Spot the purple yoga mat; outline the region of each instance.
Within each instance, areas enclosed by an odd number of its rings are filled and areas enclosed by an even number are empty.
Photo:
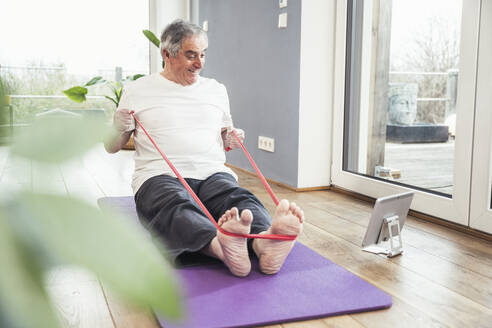
[[[294,321],[388,308],[392,303],[392,297],[353,274],[316,253],[300,243],[296,242],[295,246],[278,274],[269,276],[259,272],[257,260],[252,258],[253,270],[245,279],[232,276],[223,264],[212,264],[178,269],[178,275],[182,282],[185,296],[187,319],[180,323],[170,322],[156,315],[162,327],[239,327],[271,324],[290,321]],[[135,215],[135,205],[132,197],[109,197],[98,200],[100,205],[116,208]]]

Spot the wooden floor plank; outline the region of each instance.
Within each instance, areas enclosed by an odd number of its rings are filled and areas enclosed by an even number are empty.
[[[471,326],[476,327],[481,326],[486,322],[492,322],[492,310],[429,280],[424,277],[393,262],[383,257],[369,253],[361,252],[359,247],[345,240],[308,223],[305,227],[305,235],[300,240],[319,253],[385,291],[412,305],[423,313],[446,325],[453,326]]]
[[[485,261],[485,266],[489,267],[492,256],[492,242],[478,238],[474,238],[467,234],[409,216],[405,225],[408,228],[403,231],[410,230],[416,231],[421,235],[426,235],[424,240],[438,238],[443,247],[435,247],[435,243],[419,245],[445,250],[450,246],[456,249],[461,249],[462,253],[467,254],[477,251],[485,256],[479,256],[479,261]],[[324,209],[336,215],[340,215],[352,222],[365,226],[367,226],[373,205],[364,201],[360,201],[348,196],[333,192],[324,191],[320,192],[300,193],[305,195],[303,196],[293,195],[294,199],[301,200],[310,204]],[[284,193],[286,198],[289,193]]]
[[[489,255],[492,255],[492,242],[481,238],[470,238],[470,235],[441,225],[434,224],[430,222],[425,220],[412,217],[408,224],[412,227],[433,235],[438,236],[441,238],[446,239],[452,242],[463,246],[467,246],[475,250],[486,253]]]
[[[436,236],[450,241],[455,244],[468,247],[472,249],[492,255],[492,242],[479,238],[471,238],[469,234],[454,230],[450,228],[435,224],[431,222],[409,216],[406,225],[413,228],[417,229],[422,232]],[[351,208],[358,208],[367,211],[366,220],[362,220],[362,222],[368,222],[369,214],[373,207],[373,204],[366,202],[357,200],[349,196],[337,193],[327,192],[325,196],[322,192],[314,196],[324,202],[332,201],[330,207],[334,207],[338,206],[342,210],[350,211]],[[432,236],[428,235],[428,237],[432,238]]]
[[[393,303],[390,309],[352,314],[349,316],[365,327],[370,328],[390,327],[407,328],[423,327],[428,328],[452,327],[429,315],[408,303],[401,300],[393,295]],[[331,318],[326,318],[325,322]]]
[[[121,301],[111,293],[109,289],[104,286],[104,284],[100,284],[103,286],[103,290],[106,297],[107,303],[115,324],[116,328],[131,328],[135,327],[142,328],[159,328],[160,326],[157,322],[151,310],[147,310],[137,309],[134,307],[132,307]]]
[[[349,315],[341,315],[343,316],[329,317],[331,318],[322,319],[323,322],[330,328],[362,328],[367,327]]]
[[[283,323],[282,322],[281,327],[286,328],[324,328],[330,327],[322,320],[320,320],[316,319],[317,320],[296,321],[298,322]]]
[[[102,197],[104,197],[104,193],[90,174],[85,167],[82,160],[77,160],[60,166],[60,170],[68,192],[69,196],[83,200],[94,206],[97,206],[97,200]]]
[[[44,282],[46,286],[72,284],[91,282],[97,282],[98,280],[96,276],[92,273],[83,268],[75,266],[67,265],[62,265],[51,268],[46,274],[44,278]]]
[[[123,151],[113,155],[117,157],[116,159],[105,153],[101,145],[91,151],[83,160],[84,166],[91,175],[94,180],[106,196],[126,196],[134,194],[131,188],[131,177],[133,169],[133,159],[132,161],[133,152]]]
[[[33,162],[32,167],[32,191],[39,193],[45,193],[63,195],[67,195],[67,190],[62,176],[61,175],[58,165],[54,165],[41,163]]]
[[[0,182],[5,186],[12,186],[16,190],[20,188],[24,190],[32,191],[32,178],[31,161],[21,158],[16,157],[9,155],[6,161],[2,177]],[[7,189],[6,187],[3,188]]]
[[[486,277],[476,272],[471,269],[427,252],[418,247],[412,246],[413,238],[406,236],[404,246],[405,250],[404,256],[399,256],[389,260],[418,274],[435,283],[443,286],[484,306],[492,305],[492,279]],[[340,217],[328,213],[318,212],[318,209],[313,208],[309,208],[305,211],[310,215],[311,219],[310,223],[351,243],[356,247],[360,246],[365,232],[365,227],[353,224],[348,230],[347,227],[351,225],[351,222]]]
[[[72,283],[68,283],[65,278],[63,284],[52,284],[47,286],[48,292],[53,300],[63,327],[70,328],[115,328],[104,297],[99,281],[93,281],[81,282],[75,279]]]
[[[337,316],[324,319],[307,320],[305,321],[286,323],[282,324],[281,327],[288,328],[304,328],[302,327],[309,328],[363,328],[367,327],[363,325],[350,316],[348,315],[340,315],[342,316]]]
[[[422,251],[453,263],[463,268],[470,270],[488,278],[492,278],[492,248],[492,242],[487,247],[487,241],[481,244],[469,245],[455,242],[445,238],[431,234],[414,227],[410,223],[409,226],[404,228],[402,234],[405,245],[410,245]],[[350,206],[350,202],[332,201],[334,202],[326,202],[310,203],[310,205],[317,207],[348,221],[356,224],[365,228],[367,226],[372,208],[361,208],[357,206]],[[409,217],[407,221],[411,222],[412,218]]]

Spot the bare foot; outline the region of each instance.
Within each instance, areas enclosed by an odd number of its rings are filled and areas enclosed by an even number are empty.
[[[234,275],[242,277],[248,275],[251,269],[251,264],[248,253],[247,244],[247,238],[228,236],[218,231],[217,234],[218,241],[222,249],[224,262],[229,269]],[[250,228],[253,217],[251,211],[246,209],[242,211],[240,218],[239,217],[237,208],[233,207],[232,209],[227,211],[218,221],[218,225],[222,227],[226,231],[235,233],[246,234],[250,232]]]
[[[278,272],[283,264],[287,256],[290,252],[294,244],[294,240],[290,241],[263,239],[255,239],[253,243],[253,248],[259,259],[260,269],[264,274],[274,274]],[[290,203],[284,199],[279,204],[277,207],[273,218],[271,227],[266,231],[262,232],[262,234],[276,234],[297,235],[301,233],[302,229],[302,223],[304,219],[304,212],[294,203]]]

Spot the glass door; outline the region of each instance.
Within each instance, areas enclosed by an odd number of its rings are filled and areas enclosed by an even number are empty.
[[[471,168],[479,28],[480,0],[345,0],[337,8],[337,26],[335,80],[344,82],[335,84],[335,108],[334,159],[332,175],[333,184],[372,197],[378,197],[406,190],[414,190],[416,194],[412,206],[415,210],[469,226]]]
[[[482,0],[482,6],[480,24],[480,42],[477,73],[477,93],[473,159],[470,223],[471,227],[485,232],[492,233],[492,91],[492,39],[490,33],[492,30],[492,0]]]

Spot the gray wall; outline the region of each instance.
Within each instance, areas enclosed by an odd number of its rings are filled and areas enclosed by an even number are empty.
[[[265,177],[297,187],[298,161],[300,49],[301,21],[301,0],[288,0],[288,7],[279,9],[278,0],[199,0],[199,21],[202,26],[204,19],[209,21],[209,45],[206,62],[202,75],[214,78],[225,85],[228,91],[233,119],[235,126],[244,129],[246,133],[245,145]],[[247,159],[240,149],[227,153],[227,162],[253,172]],[[257,144],[259,135],[275,138],[275,153],[258,150]],[[278,29],[278,14],[288,12],[288,28]]]

